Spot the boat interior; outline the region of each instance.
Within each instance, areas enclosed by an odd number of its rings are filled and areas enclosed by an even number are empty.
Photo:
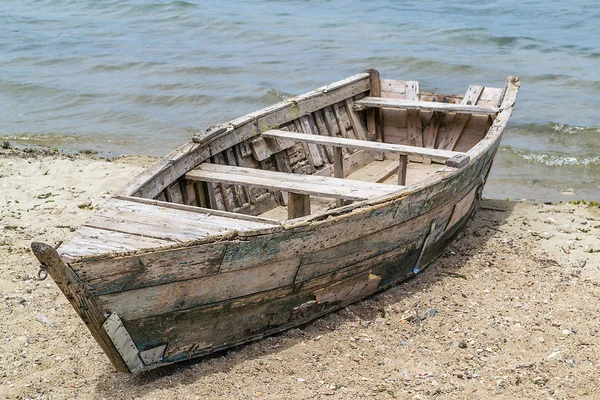
[[[199,163],[192,163],[180,174],[164,184],[145,185],[127,195],[111,197],[78,231],[75,238],[62,246],[59,252],[69,259],[114,252],[161,247],[227,233],[271,229],[289,221],[308,220],[331,210],[354,203],[392,195],[450,168],[461,168],[469,163],[468,150],[484,138],[498,112],[504,92],[502,88],[470,86],[464,95],[444,95],[420,90],[419,82],[381,79],[372,75],[347,85],[339,85],[340,96],[336,96],[331,85],[325,88],[331,92],[305,113],[300,106],[301,96],[268,109],[253,113],[253,134],[240,138],[235,131],[227,133],[238,139],[228,142],[223,134],[216,145],[205,145],[211,150]],[[285,117],[261,123],[260,115],[277,112],[285,107],[288,111]],[[188,146],[197,149],[207,142],[200,133]]]

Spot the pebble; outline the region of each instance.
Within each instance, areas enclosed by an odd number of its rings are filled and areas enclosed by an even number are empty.
[[[468,345],[467,344],[465,341],[461,341],[458,343],[458,347],[464,349],[466,349]]]
[[[551,359],[556,357],[562,352],[560,351],[556,351],[547,356],[548,359]]]

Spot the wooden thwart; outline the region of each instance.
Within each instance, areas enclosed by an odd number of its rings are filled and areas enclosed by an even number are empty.
[[[354,109],[358,111],[373,107],[392,108],[411,110],[449,112],[475,114],[494,115],[498,113],[499,109],[495,107],[474,106],[472,105],[448,103],[437,102],[419,101],[396,99],[376,97],[366,97],[354,102]]]
[[[338,147],[354,148],[374,151],[395,153],[410,156],[418,156],[431,158],[433,161],[445,163],[449,159],[458,155],[469,157],[466,153],[435,149],[424,148],[420,147],[366,141],[316,135],[310,135],[288,132],[277,130],[269,130],[262,134],[264,137],[303,142],[313,143]]]
[[[279,172],[205,163],[185,175],[186,179],[213,182],[217,182],[260,187],[272,190],[285,191],[291,194],[320,196],[346,200],[364,200],[398,191],[398,187],[389,185],[321,176],[296,174]],[[299,206],[297,201],[306,202],[306,199],[296,198],[288,203],[288,214],[297,218],[304,212],[309,212],[309,207]],[[303,135],[317,138],[317,135]]]

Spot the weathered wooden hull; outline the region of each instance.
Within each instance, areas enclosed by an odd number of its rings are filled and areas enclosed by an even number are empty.
[[[122,371],[136,372],[207,354],[297,326],[396,284],[418,273],[439,256],[474,211],[513,104],[491,127],[485,138],[470,150],[471,159],[467,167],[440,172],[438,176],[411,187],[402,193],[336,209],[316,218],[307,218],[277,227],[221,237],[218,241],[195,242],[147,252],[84,259],[70,265],[52,248],[38,243],[31,247],[85,322],[116,368]],[[163,179],[162,183],[151,182],[137,187],[154,197],[169,184]],[[157,174],[169,175],[169,170],[162,168]],[[218,148],[221,143],[217,140],[211,143]],[[199,162],[197,154],[190,163]]]

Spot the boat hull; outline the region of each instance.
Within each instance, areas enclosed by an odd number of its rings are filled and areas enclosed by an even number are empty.
[[[72,303],[76,309],[97,309],[95,318],[80,314],[117,369],[136,372],[204,355],[298,326],[394,285],[420,272],[441,254],[473,212],[496,150],[497,143],[460,172],[402,198],[392,200],[336,218],[304,225],[286,231],[251,237],[227,243],[218,273],[208,277],[151,286],[138,290],[115,291],[108,286],[95,286],[94,282],[81,283],[80,277],[58,257],[43,259],[51,275],[61,287],[72,287],[72,282],[66,285],[61,277],[68,273],[79,285],[80,296],[93,306],[85,305],[75,299]],[[110,345],[124,339],[111,337],[103,321],[111,314],[117,315],[136,355],[124,355]],[[206,256],[207,246],[186,248],[187,263]],[[221,300],[213,302],[207,294],[207,284],[227,281],[227,287],[213,287]],[[160,253],[165,260],[179,259],[171,253],[179,251],[174,249]],[[157,355],[144,361],[142,354],[154,351]],[[277,276],[274,280],[265,275],[265,268]],[[253,293],[239,296],[247,291],[250,286]],[[70,300],[76,298],[62,289]],[[197,285],[181,288],[192,281]],[[213,280],[221,274],[223,281]]]
[[[442,167],[428,178],[389,194],[344,206],[322,213],[271,224],[266,219],[252,218],[243,224],[256,224],[256,229],[230,229],[227,233],[165,246],[148,238],[148,245],[138,251],[108,252],[69,259],[48,245],[33,243],[32,250],[66,296],[118,371],[135,373],[191,358],[202,356],[298,326],[390,287],[419,273],[441,254],[475,210],[515,100],[519,84],[518,79],[510,77],[504,92],[495,91],[503,103],[495,119],[483,118],[485,136],[470,148],[466,165]],[[254,120],[280,123],[293,119],[368,90],[368,76],[364,74],[334,85],[334,89],[310,92],[299,101],[275,106],[270,109],[240,118],[240,124],[232,122],[227,128],[218,129],[197,143],[191,142],[174,152],[173,158],[160,161],[127,190],[128,195],[159,200],[167,187],[186,187],[180,176],[208,158],[259,134],[253,131]],[[136,237],[146,238],[144,228],[153,218],[167,221],[158,207],[134,225]],[[123,216],[137,216],[128,209],[126,213],[104,214],[105,220],[118,223]],[[200,217],[189,214],[183,222],[191,228]],[[223,213],[228,219],[202,217],[215,223],[231,221],[231,213]],[[189,199],[180,208],[190,210]]]

